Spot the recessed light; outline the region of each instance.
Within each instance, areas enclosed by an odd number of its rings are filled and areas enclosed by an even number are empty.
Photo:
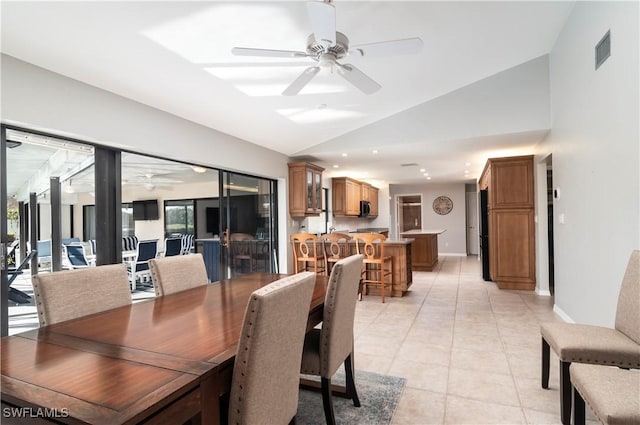
[[[466,162],[465,165],[465,166],[469,166],[472,164],[470,162]]]
[[[429,176],[428,175],[427,180],[431,180],[431,177]]]
[[[424,173],[423,175],[426,177],[427,176],[429,176],[429,173]]]
[[[469,170],[465,170],[464,173],[467,174],[469,173]]]
[[[346,153],[342,153],[341,155],[342,157],[346,157],[349,155]]]
[[[422,168],[421,167],[420,172],[424,172],[423,173],[427,170],[423,168]]]
[[[339,168],[339,165],[335,164],[334,163],[333,168]]]
[[[373,150],[372,153],[374,154],[378,154],[378,150]]]
[[[208,170],[206,168],[198,166],[192,166],[192,170],[197,173],[204,173]]]

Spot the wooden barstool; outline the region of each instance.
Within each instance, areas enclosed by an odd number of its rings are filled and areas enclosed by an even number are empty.
[[[305,233],[299,233],[291,235],[291,242],[293,246],[294,260],[294,273],[298,273],[302,271],[313,271],[318,274],[324,274],[326,269],[325,262],[324,251],[320,250],[318,246],[318,238],[316,235]]]
[[[363,268],[362,293],[367,294],[368,286],[373,285],[380,287],[382,302],[385,303],[385,286],[388,284],[392,289],[393,277],[393,265],[392,256],[384,256],[384,242],[386,238],[383,234],[373,233],[358,233],[352,236],[356,244],[356,253],[364,255]],[[388,276],[389,282],[386,281]]]
[[[350,256],[350,251],[349,242],[352,238],[349,235],[341,233],[329,233],[321,236],[320,239],[323,245],[325,260],[325,266],[326,274],[329,275],[334,264],[344,258]]]
[[[253,272],[253,264],[254,260],[252,254],[252,246],[254,237],[252,235],[244,233],[232,233],[229,240],[231,251],[233,267],[237,272],[241,272],[243,262],[248,262],[249,272]]]

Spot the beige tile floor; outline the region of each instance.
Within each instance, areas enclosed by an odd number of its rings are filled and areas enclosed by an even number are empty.
[[[384,305],[377,296],[367,296],[357,305],[355,328],[355,365],[357,369],[406,378],[406,385],[393,420],[394,425],[417,424],[559,424],[558,361],[552,351],[549,391],[540,387],[540,322],[562,320],[552,312],[553,302],[551,297],[537,296],[534,292],[499,290],[494,283],[482,281],[480,263],[476,257],[441,257],[435,272],[414,272],[412,285],[405,297],[388,299]],[[588,419],[595,425],[594,417],[588,412]]]

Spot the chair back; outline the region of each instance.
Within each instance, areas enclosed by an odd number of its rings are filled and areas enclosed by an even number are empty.
[[[351,236],[341,233],[330,233],[323,235],[319,238],[323,243],[324,253],[326,257],[331,259],[338,260],[349,256],[349,246],[348,242],[351,240]]]
[[[94,239],[90,239],[89,241],[90,251],[91,255],[95,256],[96,254],[96,240]]]
[[[359,254],[344,258],[336,263],[332,269],[326,294],[323,315],[323,322],[320,334],[320,371],[322,377],[332,377],[353,349],[353,333],[355,310],[363,261],[363,255]]]
[[[40,325],[44,326],[104,311],[125,305],[131,304],[131,296],[127,271],[125,264],[116,264],[73,270],[37,274],[32,277],[34,292]]]
[[[298,406],[299,381],[302,352],[311,299],[315,284],[315,273],[304,272],[278,280],[252,293],[246,309],[235,361],[229,405],[229,424],[288,424],[295,417]]]
[[[291,235],[291,241],[293,245],[294,261],[305,259],[322,258],[323,253],[319,253],[318,246],[318,240],[317,235],[305,233],[299,233]]]
[[[252,252],[252,243],[254,239],[252,235],[244,233],[234,233],[230,235],[230,242],[231,252],[233,257],[251,258]]]
[[[194,236],[193,234],[184,234],[186,235],[182,235],[182,242],[181,255],[186,255],[191,253],[191,250],[193,246]]]
[[[619,294],[616,313],[615,328],[640,345],[640,250],[634,250],[631,254],[623,279]]]
[[[155,258],[157,255],[157,246],[158,240],[146,240],[138,242],[136,255],[135,262],[135,271],[137,272],[147,270],[149,269],[148,262],[151,259]]]
[[[162,296],[200,286],[208,283],[208,276],[202,254],[183,255],[179,255],[152,259],[149,262],[153,282],[155,288],[156,296]]]
[[[66,254],[69,261],[70,266],[75,269],[80,268],[89,267],[90,265],[85,255],[83,243],[79,242],[74,242],[69,244],[65,245]]]
[[[387,238],[383,234],[373,233],[357,233],[352,236],[356,243],[356,252],[359,254],[364,254],[364,262],[372,262],[384,260],[384,242]]]
[[[133,251],[137,249],[137,246],[139,242],[137,236],[124,236],[126,237],[122,237],[122,251]]]
[[[164,242],[164,257],[180,255],[182,251],[182,238],[166,238]]]

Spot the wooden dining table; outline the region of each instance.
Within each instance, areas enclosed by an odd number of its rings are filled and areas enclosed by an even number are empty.
[[[251,273],[184,291],[2,338],[1,343],[1,398],[4,403],[23,408],[22,413],[40,415],[63,423],[108,424],[175,424],[190,421],[217,425],[227,412],[221,411],[220,397],[230,391],[233,364],[246,306],[252,292],[284,276],[275,274]],[[321,322],[328,277],[317,276],[309,312],[307,328],[311,329]]]

